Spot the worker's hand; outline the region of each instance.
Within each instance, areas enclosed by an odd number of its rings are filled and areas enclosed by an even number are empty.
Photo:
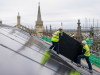
[[[61,36],[63,36],[63,32],[62,31]]]
[[[63,29],[60,31],[63,32]]]

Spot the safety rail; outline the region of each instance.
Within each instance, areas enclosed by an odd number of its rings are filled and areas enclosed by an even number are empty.
[[[48,42],[52,43],[51,39],[47,38],[43,36],[42,35],[42,39]]]
[[[87,44],[88,45],[92,45],[92,41],[90,40],[86,40]]]

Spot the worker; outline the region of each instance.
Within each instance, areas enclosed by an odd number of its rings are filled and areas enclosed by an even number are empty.
[[[60,38],[61,38],[62,35],[63,37],[63,32],[62,34],[63,30],[62,26],[60,27],[59,28],[53,35],[52,40],[52,44],[50,48],[48,49],[50,50],[55,46],[57,54],[59,54],[59,43],[58,43]]]
[[[88,36],[87,35],[86,40],[89,40]]]
[[[72,35],[72,38],[74,38],[74,35]]]
[[[89,40],[88,36],[86,34],[84,37],[84,40]]]
[[[86,39],[86,35],[84,35],[84,41]]]
[[[76,39],[76,34],[74,37],[75,41]]]
[[[90,53],[88,45],[87,45],[85,40],[83,40],[82,43],[83,47],[82,51],[82,55],[79,55],[77,58],[78,67],[82,66],[80,64],[80,62],[81,58],[85,58],[88,64],[89,68],[89,72],[92,73],[93,71],[92,72],[92,67],[90,62],[89,59]]]
[[[69,36],[72,37],[71,33]]]

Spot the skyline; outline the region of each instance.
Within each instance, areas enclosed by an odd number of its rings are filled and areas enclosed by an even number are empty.
[[[45,28],[47,24],[48,30],[50,26],[51,23],[52,29],[58,29],[60,25],[61,27],[61,21],[63,24],[63,28],[66,29],[77,29],[78,24],[77,26],[78,19],[80,19],[81,25],[82,27],[84,23],[84,27],[85,25],[85,19],[86,17],[89,23],[89,18],[90,20],[90,25],[92,24],[93,26],[93,17],[94,19],[94,27],[97,23],[97,18],[99,23],[100,22],[99,13],[100,13],[99,8],[100,7],[99,3],[100,1],[98,0],[94,1],[96,0],[80,0],[82,1],[78,0],[72,1],[73,0],[67,1],[69,0],[59,0],[59,2],[56,0],[52,1],[54,0],[41,0],[43,1],[39,0],[28,0],[30,1],[24,0],[8,0],[10,1],[6,0],[1,0],[0,3],[0,19],[1,19],[3,24],[12,25],[10,26],[15,26],[17,23],[17,18],[18,12],[21,14],[19,14],[21,17],[21,24],[28,27],[29,25],[30,27],[33,26],[34,28],[35,24],[35,21],[37,21],[38,5],[39,1],[40,3],[41,16],[43,23],[43,24]]]

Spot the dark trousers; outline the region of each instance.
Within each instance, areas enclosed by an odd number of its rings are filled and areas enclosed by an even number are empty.
[[[52,40],[52,44],[50,48],[48,49],[51,49],[55,46],[57,54],[59,54],[59,43],[57,42],[53,42]]]
[[[80,64],[80,62],[81,58],[85,58],[88,64],[90,70],[92,70],[92,68],[91,64],[89,60],[89,57],[87,57],[83,55],[79,55],[77,58],[77,63]]]

